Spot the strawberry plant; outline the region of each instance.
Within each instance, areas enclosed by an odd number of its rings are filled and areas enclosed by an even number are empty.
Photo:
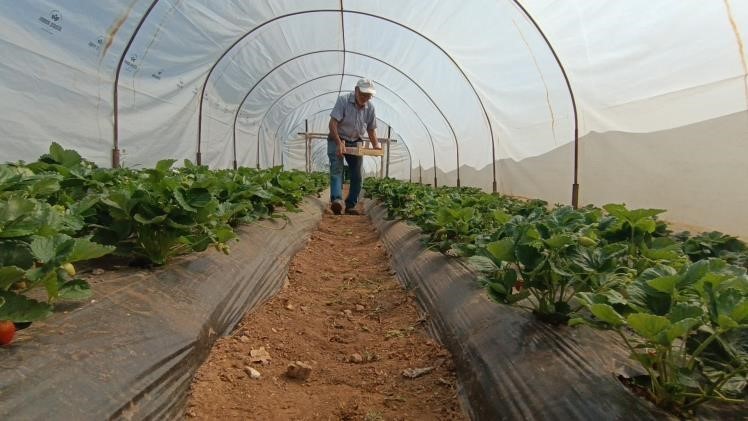
[[[174,160],[161,160],[154,168],[142,170],[122,169],[100,169],[74,151],[53,143],[48,153],[32,164],[0,164],[0,320],[27,322],[43,319],[51,314],[53,302],[62,299],[86,299],[91,293],[88,283],[76,276],[74,263],[97,258],[113,252],[157,264],[163,264],[176,255],[205,249],[211,245],[228,254],[229,247],[226,243],[235,237],[232,226],[262,218],[276,216],[271,209],[276,206],[293,211],[307,193],[321,191],[327,178],[319,174],[308,176],[299,172],[283,172],[278,168],[260,171],[248,169],[213,171],[186,161],[184,168],[173,169]],[[38,288],[46,291],[47,301],[29,298],[29,293]]]
[[[73,263],[102,256],[111,252],[113,248],[94,243],[87,237],[72,237],[79,222],[59,207],[55,207],[36,199],[20,197],[22,193],[5,191],[0,193],[4,200],[0,205],[0,297],[3,301],[0,307],[0,318],[20,322],[28,322],[42,319],[51,313],[51,303],[58,299],[84,299],[90,295],[90,289],[85,281],[74,277]],[[25,297],[24,294],[37,287],[45,288],[48,299],[46,303]]]
[[[607,291],[626,281],[629,275],[621,260],[625,253],[626,246],[615,245],[599,248],[590,235],[594,236],[594,230],[590,226],[600,215],[596,212],[576,211],[568,207],[560,207],[548,213],[538,209],[527,217],[515,216],[500,230],[500,240],[486,244],[483,254],[490,262],[476,258],[472,260],[488,276],[483,280],[492,296],[500,302],[515,303],[531,310],[539,319],[553,323],[565,323],[572,310],[570,303],[576,293],[582,291]]]
[[[693,262],[708,258],[717,257],[726,261],[729,263],[739,265],[748,268],[748,248],[744,242],[733,236],[727,235],[717,231],[703,233],[695,236],[690,236],[688,232],[683,232],[674,237],[683,242],[683,250]]]
[[[710,399],[730,403],[742,403],[748,376],[748,342],[745,335],[748,324],[748,279],[744,269],[714,259],[701,261],[680,270],[665,266],[647,269],[631,284],[614,297],[593,293],[578,293],[579,301],[589,312],[579,312],[570,324],[587,324],[597,328],[614,330],[629,348],[631,358],[640,364],[647,373],[645,387],[650,398],[658,405],[672,409],[690,409]]]

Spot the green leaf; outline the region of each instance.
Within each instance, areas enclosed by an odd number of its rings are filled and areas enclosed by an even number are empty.
[[[158,224],[164,222],[168,216],[167,214],[157,216],[149,219],[145,218],[145,217],[138,213],[137,212],[134,216],[134,220],[143,225]]]
[[[679,279],[678,275],[671,275],[657,278],[647,281],[648,285],[658,291],[669,294],[672,294]]]
[[[52,306],[46,303],[40,302],[9,291],[0,291],[0,298],[4,299],[5,303],[0,308],[0,320],[10,320],[16,322],[31,322],[41,320],[46,318],[52,314]]]
[[[490,273],[494,272],[499,269],[496,264],[489,258],[484,256],[477,255],[468,257],[468,261],[477,271],[485,273]]]
[[[112,253],[116,248],[113,246],[108,246],[99,244],[92,241],[88,238],[76,238],[74,242],[71,253],[66,260],[68,262],[74,262],[93,259]]]
[[[55,241],[53,237],[42,237],[36,236],[32,241],[30,245],[31,250],[36,260],[45,263],[51,260],[55,257],[55,252],[56,246]]]
[[[40,196],[47,196],[58,191],[60,187],[59,181],[55,178],[42,178],[36,182],[32,185],[30,190],[30,194],[35,197]]]
[[[166,160],[161,160],[157,162],[155,169],[159,172],[163,173],[169,170],[172,166],[177,160],[175,159],[164,159]]]
[[[66,150],[56,142],[53,142],[49,150],[49,156],[57,163],[67,168],[75,166],[81,163],[82,157],[74,150]]]
[[[215,235],[218,242],[225,242],[230,240],[236,238],[236,235],[232,229],[228,226],[225,226],[214,229],[213,234]]]
[[[64,262],[72,250],[75,242],[73,239],[66,235],[62,234],[58,234],[53,237],[45,237],[35,236],[30,245],[32,253],[37,260],[43,263],[54,262]]]
[[[643,219],[638,221],[633,225],[633,226],[640,231],[642,231],[646,233],[653,233],[656,227],[656,223],[655,220],[651,219]]]
[[[491,282],[488,285],[488,287],[495,297],[502,301],[505,300],[507,295],[509,295],[509,292],[501,283]]]
[[[507,302],[508,304],[512,304],[520,301],[525,299],[530,296],[530,292],[528,289],[524,289],[515,294],[512,294],[507,297]]]
[[[500,210],[494,210],[492,214],[493,217],[495,221],[502,225],[506,224],[512,217],[511,215],[504,212]]]
[[[59,293],[59,281],[57,271],[53,270],[45,274],[42,280],[42,282],[47,292],[49,300],[51,301],[57,298]]]
[[[59,298],[67,300],[81,300],[89,298],[92,294],[90,286],[85,280],[81,279],[75,279],[65,283],[60,287],[59,292]]]
[[[612,326],[621,326],[625,324],[625,320],[614,308],[609,305],[605,304],[593,304],[589,306],[589,308],[591,313],[596,317],[606,323]]]
[[[36,207],[37,202],[27,199],[13,197],[0,202],[0,225],[20,218],[34,211]]]
[[[42,227],[37,221],[19,219],[8,224],[4,228],[0,233],[0,238],[13,238],[29,236],[38,232]]]
[[[29,248],[28,243],[22,241],[10,240],[0,241],[0,266],[16,266],[24,269],[28,269],[34,265],[34,259]]]
[[[183,209],[188,211],[191,212],[196,212],[197,210],[188,203],[183,194],[180,188],[173,191],[173,193],[174,197],[179,204]]]
[[[668,344],[677,338],[681,337],[685,335],[694,327],[700,323],[700,319],[691,318],[687,318],[679,321],[671,325],[671,327],[667,330],[667,334]]]
[[[98,203],[99,203],[101,199],[99,195],[95,194],[90,194],[81,200],[72,204],[68,207],[72,213],[79,215],[84,212],[88,210]]]
[[[745,301],[745,296],[738,291],[734,289],[727,289],[719,293],[716,304],[717,308],[718,315],[728,315],[732,313],[739,305]]]
[[[191,206],[197,208],[201,208],[207,206],[214,199],[210,193],[207,189],[202,189],[192,188],[187,193],[187,198]]]
[[[587,325],[594,326],[594,325],[583,318],[579,317],[574,317],[576,318],[570,318],[568,322],[569,327],[574,327],[580,325]]]
[[[710,264],[708,260],[701,260],[690,265],[680,280],[678,286],[682,288],[683,287],[689,286],[693,285],[707,273],[710,269]]]
[[[5,266],[0,268],[0,290],[5,290],[9,288],[13,283],[17,282],[23,278],[25,274],[24,270],[16,266]]]
[[[573,243],[574,241],[572,236],[568,234],[561,234],[555,233],[548,239],[543,242],[550,248],[556,250],[560,249],[568,245]]]
[[[699,306],[691,305],[683,303],[680,303],[673,306],[670,311],[668,318],[672,323],[678,322],[684,319],[691,318],[700,319],[703,315],[703,309]]]
[[[730,318],[739,323],[744,323],[748,317],[748,300],[744,300],[736,305],[730,313]]]
[[[505,261],[508,262],[513,262],[516,260],[514,254],[514,243],[510,238],[505,238],[498,241],[490,243],[486,245],[486,249],[496,262],[501,262]]]
[[[739,325],[736,321],[729,317],[730,316],[720,314],[718,317],[718,324],[722,329],[726,330],[733,329],[739,327]]]
[[[630,327],[637,333],[643,337],[650,340],[655,340],[657,335],[666,329],[667,329],[672,325],[666,317],[643,313],[634,313],[627,316],[627,321]]]

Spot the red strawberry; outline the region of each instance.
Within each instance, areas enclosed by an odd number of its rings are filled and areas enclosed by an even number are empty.
[[[4,346],[10,344],[15,334],[16,329],[14,323],[11,321],[4,320],[6,321],[0,321],[0,345]]]

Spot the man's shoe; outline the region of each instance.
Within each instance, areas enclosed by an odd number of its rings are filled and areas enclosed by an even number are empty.
[[[361,215],[362,213],[356,209],[354,208],[346,208],[345,210],[345,214],[350,215]]]
[[[331,202],[331,208],[332,212],[336,215],[340,215],[343,208],[343,207],[339,200],[338,200]]]

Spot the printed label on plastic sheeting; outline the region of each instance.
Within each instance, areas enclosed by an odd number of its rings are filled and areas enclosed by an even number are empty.
[[[54,34],[62,31],[63,27],[62,25],[63,21],[61,12],[57,9],[53,9],[45,16],[41,16],[37,19],[41,24],[41,29],[51,34]]]

